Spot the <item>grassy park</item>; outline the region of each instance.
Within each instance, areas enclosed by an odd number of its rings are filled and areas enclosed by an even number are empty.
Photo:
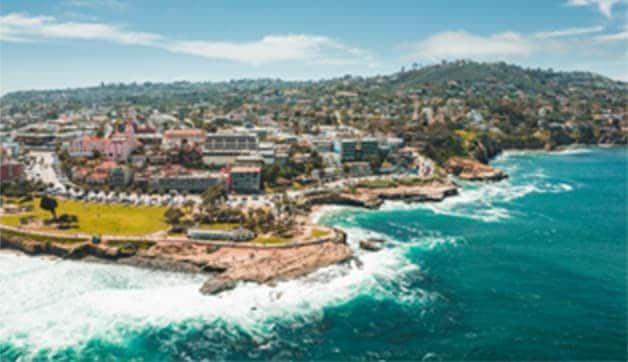
[[[115,204],[90,203],[58,199],[57,215],[69,214],[78,216],[78,227],[65,230],[59,230],[51,226],[43,226],[41,230],[48,230],[57,232],[73,234],[79,233],[113,235],[123,235],[140,236],[164,230],[168,227],[164,220],[165,207],[139,206],[131,206]],[[39,199],[33,199],[33,212],[0,216],[0,223],[12,226],[19,226],[21,217],[33,216],[41,220],[49,219],[52,215],[39,207]]]

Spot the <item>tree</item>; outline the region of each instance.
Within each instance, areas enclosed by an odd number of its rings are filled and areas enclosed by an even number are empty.
[[[211,207],[215,207],[218,203],[224,200],[227,196],[227,192],[225,187],[221,184],[217,184],[206,188],[208,189],[202,193],[202,199],[203,207],[207,209]]]
[[[40,203],[40,208],[50,212],[54,218],[52,219],[56,219],[56,209],[58,206],[57,200],[53,198],[46,195],[45,195],[41,198]]]
[[[194,200],[190,199],[186,199],[183,205],[186,209],[189,212],[187,213],[192,213],[196,204]]]
[[[165,211],[164,216],[167,223],[171,225],[176,225],[180,223],[180,219],[184,216],[184,213],[179,209],[175,207],[170,207]]]

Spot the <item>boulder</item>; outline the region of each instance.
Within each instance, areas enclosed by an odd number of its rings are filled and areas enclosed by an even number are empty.
[[[360,248],[370,251],[378,251],[382,249],[383,244],[385,241],[381,239],[364,239],[366,240],[361,240],[359,243]]]

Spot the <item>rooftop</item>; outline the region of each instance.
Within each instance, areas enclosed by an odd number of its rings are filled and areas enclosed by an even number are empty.
[[[233,173],[257,173],[261,172],[261,168],[257,166],[233,166],[230,172]]]

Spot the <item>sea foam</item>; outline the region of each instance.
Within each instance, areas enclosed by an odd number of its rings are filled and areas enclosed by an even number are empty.
[[[419,246],[432,247],[446,241],[433,237],[404,244],[389,237],[351,226],[347,229],[348,241],[361,261],[324,268],[302,278],[278,283],[274,286],[242,283],[234,289],[215,296],[203,296],[197,291],[206,277],[197,275],[161,272],[124,266],[49,259],[5,254],[0,254],[0,332],[0,339],[14,347],[32,352],[47,350],[51,352],[70,347],[79,349],[94,338],[117,344],[123,343],[129,331],[177,325],[183,323],[210,323],[218,321],[238,326],[253,338],[264,339],[270,332],[273,320],[294,321],[319,319],[324,308],[345,303],[361,294],[405,304],[429,303],[438,299],[438,294],[413,287],[405,280],[404,275],[420,275],[420,268],[404,256],[408,249]],[[377,253],[361,251],[357,246],[360,240],[367,237],[385,238],[391,243]]]

